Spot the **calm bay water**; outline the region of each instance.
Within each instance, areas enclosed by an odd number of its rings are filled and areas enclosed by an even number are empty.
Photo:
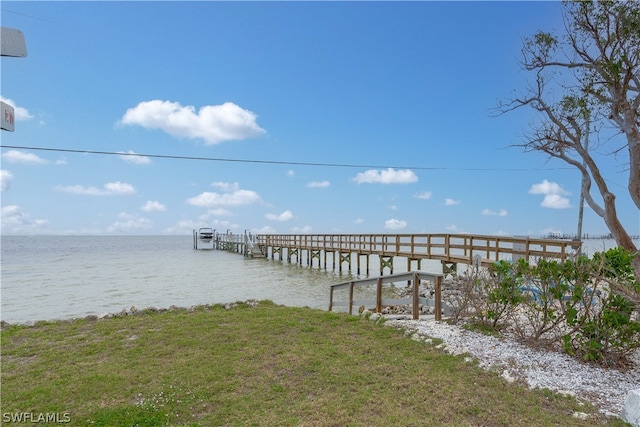
[[[239,254],[213,250],[193,250],[192,236],[49,236],[27,237],[1,236],[2,269],[0,319],[12,323],[27,323],[39,320],[65,319],[119,312],[123,309],[172,306],[187,307],[199,304],[223,303],[253,299],[269,299],[279,304],[327,309],[329,301],[329,285],[347,279],[331,272],[271,260],[246,258]]]
[[[12,323],[28,323],[39,320],[65,319],[119,312],[123,309],[172,306],[187,307],[200,304],[226,303],[251,299],[269,299],[279,304],[327,309],[329,301],[329,285],[348,280],[350,276],[345,264],[342,274],[332,271],[332,265],[328,265],[328,271],[318,269],[316,260],[313,268],[267,259],[246,258],[238,254],[212,250],[193,250],[192,236],[41,236],[33,237],[1,236],[1,254],[0,319]],[[589,253],[613,246],[613,241],[585,241],[585,249]],[[438,272],[439,262],[423,262],[422,270]],[[398,260],[394,265],[394,272],[407,271],[406,261]],[[376,257],[371,257],[370,274],[377,275]]]

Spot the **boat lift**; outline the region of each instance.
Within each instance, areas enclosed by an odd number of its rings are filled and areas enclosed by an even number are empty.
[[[193,237],[194,249],[215,249],[215,231],[211,228],[207,227],[203,227],[196,231],[195,229],[193,232]]]

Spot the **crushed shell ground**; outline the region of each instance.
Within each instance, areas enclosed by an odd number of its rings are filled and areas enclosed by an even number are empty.
[[[467,330],[461,327],[431,320],[389,320],[384,324],[402,329],[411,334],[413,339],[425,341],[435,337],[444,341],[438,347],[453,355],[466,355],[479,363],[482,368],[497,371],[506,381],[523,383],[532,388],[546,388],[559,393],[570,394],[580,401],[589,402],[606,414],[620,416],[629,390],[640,388],[640,358],[635,357],[629,370],[623,372],[582,363],[560,352],[533,349],[508,338],[499,338]]]

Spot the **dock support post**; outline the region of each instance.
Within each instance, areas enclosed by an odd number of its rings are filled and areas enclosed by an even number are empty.
[[[332,285],[330,288],[330,299],[328,311],[330,312],[332,311],[333,303],[333,294],[334,290]]]
[[[413,297],[412,304],[412,308],[413,320],[419,320],[419,286],[420,280],[417,273],[414,273],[413,279],[413,283],[412,296]]]
[[[407,271],[412,271],[412,262],[415,261],[417,262],[417,268],[415,269],[420,270],[421,268],[421,259],[415,259],[407,258]],[[410,281],[409,280],[407,284],[410,285]]]
[[[382,277],[377,278],[376,293],[376,313],[381,313],[382,309],[382,286],[383,282],[382,281]]]
[[[291,262],[292,256],[295,256],[296,258],[296,263],[299,258],[298,249],[294,248],[287,248],[287,260],[290,264]]]
[[[353,302],[354,286],[354,282],[350,282],[349,293],[349,314],[351,315],[353,311]]]
[[[435,321],[441,321],[441,314],[442,308],[441,299],[442,277],[438,276],[435,280],[435,296],[434,294],[435,302],[434,306],[435,314]]]
[[[421,269],[421,259],[415,259],[407,258],[407,271],[412,271],[412,264],[415,260],[417,264],[416,269],[419,270]]]
[[[339,266],[339,271],[342,272],[342,265],[344,262],[348,262],[349,270],[350,272],[351,270],[351,254],[349,253],[345,253],[339,252],[339,261],[340,259]]]
[[[443,274],[446,276],[450,274],[452,275],[456,275],[457,273],[457,263],[453,262],[450,262],[442,261],[442,266]]]
[[[320,250],[314,251],[315,250],[310,250],[310,258],[309,265],[312,269],[313,265],[313,260],[314,258],[318,258],[318,266],[320,270],[321,268]]]
[[[390,274],[393,274],[393,256],[388,256],[380,255],[380,275],[383,275],[384,268],[387,267],[390,269]]]

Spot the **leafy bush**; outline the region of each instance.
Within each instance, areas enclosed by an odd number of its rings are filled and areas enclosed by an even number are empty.
[[[567,325],[574,327],[573,334],[566,334],[563,338],[564,349],[569,353],[577,356],[586,361],[596,362],[608,366],[613,366],[621,363],[629,355],[640,347],[640,321],[637,317],[637,305],[634,298],[628,298],[639,290],[639,283],[635,279],[631,263],[633,256],[630,252],[619,248],[614,248],[602,253],[595,253],[591,262],[591,270],[593,279],[602,286],[600,302],[596,310],[571,310],[567,319]]]
[[[510,270],[511,266],[504,261],[500,261],[491,267],[488,272],[478,266],[472,266],[465,270],[463,274],[457,276],[458,293],[449,297],[447,303],[452,308],[454,320],[470,319],[474,324],[489,327],[495,330],[500,329],[521,300],[522,295],[513,279]]]
[[[486,284],[487,302],[486,318],[492,321],[492,326],[496,328],[504,319],[509,318],[515,308],[525,300],[525,299],[518,280],[521,268],[526,268],[524,263],[511,264],[502,260],[494,264],[492,269],[490,270],[494,279]]]
[[[457,302],[461,304],[453,311],[457,319],[466,318],[479,325],[492,328],[497,331],[507,326],[521,339],[551,344],[555,343],[568,353],[583,360],[610,366],[619,365],[633,352],[640,347],[640,322],[637,311],[637,297],[640,292],[640,286],[633,273],[632,263],[633,255],[619,247],[595,255],[591,258],[580,256],[573,260],[562,262],[541,259],[533,265],[521,259],[514,263],[501,260],[492,265],[488,274],[483,275],[478,268],[470,268],[462,278],[462,293]]]

